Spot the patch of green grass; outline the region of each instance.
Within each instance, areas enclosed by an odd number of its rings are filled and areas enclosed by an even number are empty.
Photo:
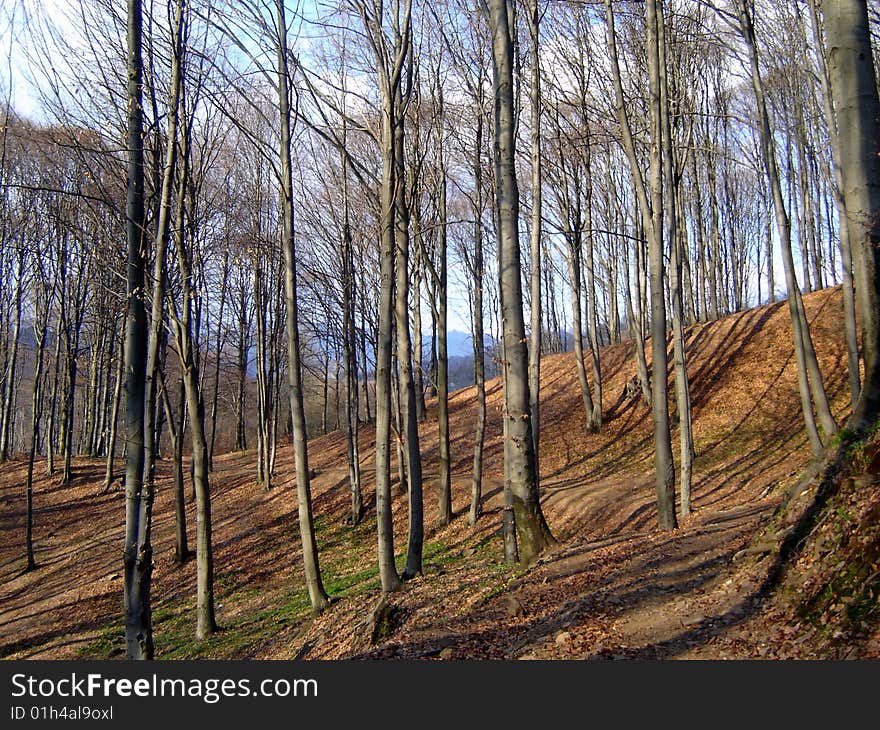
[[[835,448],[849,442],[854,438],[855,434],[851,429],[844,427],[837,431],[831,440],[831,445]]]
[[[307,591],[300,577],[286,586],[271,587],[244,582],[241,573],[219,573],[215,578],[215,600],[219,606],[242,607],[241,614],[224,619],[222,609],[218,610],[218,619],[222,622],[217,633],[201,641],[195,639],[196,618],[194,596],[159,602],[153,609],[153,628],[157,659],[237,658],[252,654],[256,646],[275,640],[282,631],[290,631],[309,619],[312,614]],[[333,599],[349,599],[368,594],[377,594],[381,588],[374,552],[375,525],[367,519],[352,527],[325,515],[315,517],[315,526],[321,553],[322,576],[326,592]],[[494,595],[507,591],[509,581],[519,577],[516,568],[499,562],[499,536],[493,533],[465,543],[452,545],[444,540],[429,540],[424,543],[423,560],[424,567],[450,570],[479,562],[486,574],[477,580]],[[82,658],[111,658],[125,651],[124,631],[120,622],[115,622],[79,652]],[[404,567],[406,555],[405,548],[395,557],[400,570]]]
[[[78,654],[79,658],[89,658],[108,659],[120,653],[125,651],[125,640],[124,627],[121,622],[114,622],[105,628],[101,635],[85,646],[80,647]]]
[[[378,568],[374,566],[352,573],[336,573],[332,567],[323,570],[324,587],[330,596],[336,598],[346,598],[381,589],[378,574]]]
[[[221,625],[217,633],[201,641],[195,640],[195,618],[194,609],[182,612],[164,622],[154,622],[154,629],[160,650],[156,658],[169,659],[235,658],[243,656],[247,650],[260,643],[274,638],[281,628],[294,626],[309,618],[312,612],[305,587],[295,586],[276,598],[270,606],[230,619]],[[227,596],[222,600],[231,602],[244,600],[247,596]]]

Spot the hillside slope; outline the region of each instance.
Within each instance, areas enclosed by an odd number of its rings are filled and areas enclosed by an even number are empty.
[[[374,514],[355,528],[344,524],[348,501],[344,438],[337,433],[311,441],[316,525],[325,585],[337,600],[324,616],[310,618],[301,576],[290,448],[280,450],[276,488],[269,493],[255,488],[253,453],[225,454],[212,475],[217,614],[222,631],[203,643],[193,641],[195,565],[173,563],[173,516],[168,463],[161,463],[155,519],[154,623],[157,657],[276,658],[407,657],[474,658],[581,658],[585,657],[772,656],[783,642],[794,647],[786,655],[810,656],[823,651],[820,633],[792,618],[786,636],[775,636],[766,620],[760,581],[737,560],[780,505],[784,489],[796,481],[810,460],[800,412],[787,306],[776,304],[689,328],[687,336],[694,408],[695,468],[693,515],[671,534],[656,530],[650,412],[640,400],[625,397],[625,383],[635,373],[631,342],[602,350],[605,424],[600,434],[586,434],[572,354],[547,357],[542,366],[542,500],[557,546],[525,574],[502,564],[499,503],[503,475],[499,382],[489,382],[484,515],[473,529],[466,525],[476,406],[473,388],[457,392],[450,399],[455,521],[436,530],[437,437],[433,411],[421,429],[426,476],[426,573],[392,596],[393,611],[379,642],[370,643],[370,613],[380,594],[375,565]],[[44,477],[36,486],[36,549],[40,570],[23,575],[23,463],[14,461],[0,468],[0,657],[109,657],[121,654],[122,494],[97,495],[102,465],[77,459],[75,483],[66,487]],[[807,295],[805,303],[827,388],[840,421],[848,404],[839,289]],[[363,427],[361,445],[368,509],[373,509],[372,433]],[[394,509],[398,555],[405,550],[406,495],[395,492]],[[872,654],[869,629],[849,651]]]

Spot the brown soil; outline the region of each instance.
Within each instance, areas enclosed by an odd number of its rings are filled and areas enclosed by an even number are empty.
[[[656,529],[650,412],[640,400],[625,397],[625,382],[635,373],[631,342],[602,351],[605,421],[601,434],[586,433],[572,354],[547,357],[542,365],[542,505],[558,544],[525,573],[502,565],[499,529],[502,476],[499,383],[489,383],[489,431],[485,450],[484,512],[474,529],[466,526],[476,398],[471,388],[450,397],[455,521],[441,530],[436,525],[437,438],[433,411],[421,430],[425,466],[426,572],[391,597],[395,608],[389,637],[371,646],[366,622],[379,597],[375,566],[374,514],[354,528],[344,524],[348,501],[344,440],[339,432],[311,440],[310,460],[317,473],[312,485],[322,565],[329,590],[340,597],[324,615],[309,618],[302,584],[290,448],[281,449],[275,488],[267,493],[254,485],[254,453],[221,455],[212,476],[217,615],[222,631],[198,646],[193,642],[195,563],[174,564],[170,463],[160,462],[154,530],[155,555],[154,592],[157,657],[289,658],[396,657],[482,658],[702,658],[845,655],[880,657],[876,635],[830,648],[823,633],[768,604],[760,592],[762,577],[752,562],[739,559],[780,504],[783,489],[797,481],[811,459],[802,428],[787,306],[779,303],[688,329],[696,459],[692,514],[672,533]],[[42,462],[35,488],[35,540],[39,569],[23,574],[24,461],[15,459],[0,468],[0,656],[23,658],[111,657],[121,653],[122,493],[98,494],[103,465],[78,458],[72,485],[45,476]],[[839,289],[830,289],[804,298],[816,348],[839,422],[847,407],[845,354]],[[365,492],[372,511],[372,432],[361,429]],[[396,491],[394,508],[398,553],[405,547],[407,499]],[[195,513],[189,504],[190,534]]]

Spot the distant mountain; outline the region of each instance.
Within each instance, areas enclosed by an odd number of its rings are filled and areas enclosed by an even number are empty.
[[[451,330],[447,332],[447,351],[450,358],[459,356],[464,357],[472,357],[473,353],[473,337],[471,333],[457,330]],[[430,350],[431,344],[433,339],[429,333],[424,335],[423,344],[426,358]],[[484,334],[484,342],[487,350],[490,348],[494,341],[492,337]]]

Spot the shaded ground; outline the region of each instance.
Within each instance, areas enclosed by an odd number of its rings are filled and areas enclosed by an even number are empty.
[[[625,383],[634,373],[632,345],[619,345],[602,350],[605,424],[600,435],[586,434],[572,354],[551,356],[542,364],[542,497],[546,516],[559,543],[526,574],[500,563],[499,506],[502,479],[499,384],[490,382],[484,514],[473,529],[464,524],[469,497],[475,403],[473,388],[455,393],[450,400],[455,521],[436,530],[436,421],[431,412],[421,431],[426,470],[426,572],[395,595],[390,634],[374,647],[368,640],[367,621],[380,593],[375,563],[371,429],[362,428],[361,449],[369,513],[364,523],[353,528],[343,524],[348,502],[344,440],[338,432],[311,441],[316,526],[326,587],[338,599],[326,614],[312,620],[301,581],[291,450],[281,449],[275,490],[266,492],[255,487],[253,453],[222,455],[212,476],[218,634],[202,643],[194,642],[195,564],[175,565],[169,463],[161,462],[155,521],[155,638],[158,657],[290,658],[391,657],[488,658],[743,657],[819,655],[826,634],[790,618],[780,626],[758,599],[760,576],[738,557],[780,504],[782,488],[796,481],[810,459],[802,430],[787,308],[779,303],[688,330],[696,452],[694,512],[674,533],[656,531],[649,410],[638,400],[625,398]],[[122,494],[97,495],[102,465],[77,459],[75,481],[67,487],[41,475],[35,491],[37,571],[23,575],[23,461],[0,466],[0,657],[112,657],[121,653]],[[839,290],[826,290],[804,300],[827,387],[841,421],[847,401]],[[398,555],[405,550],[407,496],[395,490],[394,507]],[[845,651],[871,657],[877,652],[869,638]]]

